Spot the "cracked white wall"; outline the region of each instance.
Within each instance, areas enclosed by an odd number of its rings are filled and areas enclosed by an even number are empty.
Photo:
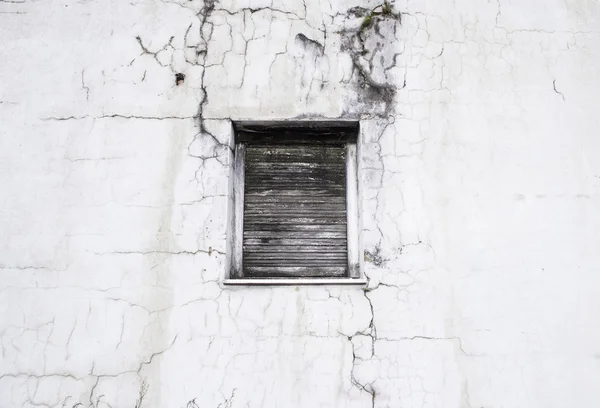
[[[590,0],[396,1],[392,13],[361,29],[366,10],[377,2],[343,0],[155,1],[0,1],[0,407],[134,407],[144,388],[143,407],[442,407],[481,408],[594,406],[600,398],[600,149],[599,131],[600,5]],[[225,271],[231,119],[284,119],[289,118],[353,118],[361,120],[363,240],[369,289],[332,287],[224,288],[220,282]],[[175,85],[176,73],[186,74],[183,84]]]

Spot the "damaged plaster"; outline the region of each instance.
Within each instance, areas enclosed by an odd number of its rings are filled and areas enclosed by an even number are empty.
[[[599,243],[598,190],[600,186],[596,110],[599,87],[600,9],[592,2],[569,0],[540,5],[531,1],[395,2],[387,6],[380,2],[190,0],[32,3],[0,0],[0,79],[0,184],[0,407],[185,407],[189,408],[350,407],[541,407],[592,406],[600,399],[598,359]],[[283,120],[288,119],[360,119],[359,155],[366,287],[224,287],[233,120]]]

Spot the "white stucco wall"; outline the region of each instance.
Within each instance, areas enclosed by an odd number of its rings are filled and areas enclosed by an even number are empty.
[[[74,1],[0,1],[0,407],[134,407],[141,388],[146,390],[141,407],[187,407],[534,408],[594,407],[600,400],[600,57],[600,5],[593,0],[396,1],[393,14],[360,31],[364,13],[352,7],[375,7],[376,2],[343,0],[233,1],[205,4],[198,0]],[[232,119],[361,119],[362,239],[369,287],[224,287]],[[184,83],[175,86],[175,73],[186,74]]]

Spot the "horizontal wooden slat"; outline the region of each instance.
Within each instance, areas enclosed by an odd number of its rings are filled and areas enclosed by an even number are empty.
[[[248,187],[253,190],[277,190],[283,194],[286,194],[290,191],[297,191],[302,192],[306,190],[315,190],[332,191],[336,192],[340,190],[345,190],[344,186],[334,182],[324,179],[314,180],[286,180],[251,178],[246,178],[247,182],[252,184]]]
[[[287,203],[310,204],[318,205],[321,204],[337,204],[346,205],[346,196],[324,197],[319,197],[306,195],[302,196],[260,196],[260,195],[248,195],[246,202],[253,204],[270,204]]]
[[[321,186],[322,188],[315,186],[295,186],[283,185],[279,186],[272,184],[266,185],[256,185],[246,190],[249,195],[256,194],[261,194],[269,196],[285,195],[292,196],[306,196],[310,194],[321,196],[337,196],[344,195],[344,188],[335,186]]]
[[[329,171],[337,173],[345,173],[345,167],[341,165],[326,163],[315,162],[283,161],[279,162],[271,161],[266,161],[264,162],[256,163],[252,168],[247,170],[251,173],[249,174],[263,173],[284,172],[288,172],[291,174],[301,173],[306,171],[309,172],[318,172]]]
[[[268,181],[282,181],[290,183],[295,183],[305,181],[316,182],[326,181],[344,187],[341,179],[345,173],[329,172],[317,172],[305,173],[299,172],[294,174],[289,172],[279,171],[281,172],[259,173],[254,172],[246,174],[246,180],[257,181],[261,183]]]
[[[346,225],[346,219],[342,217],[333,218],[327,217],[318,218],[316,217],[289,217],[285,216],[277,218],[273,217],[247,216],[245,219],[245,225],[264,224],[270,224],[275,226],[280,225]]]
[[[312,146],[300,145],[288,145],[271,144],[256,146],[248,145],[248,149],[246,153],[246,158],[252,158],[257,157],[262,160],[266,157],[282,156],[293,157],[300,159],[303,159],[309,157],[317,158],[328,157],[345,157],[346,152],[345,151],[342,144],[340,144],[339,148],[333,147]]]
[[[250,197],[250,201],[252,196],[261,197],[291,197],[312,197],[310,196],[319,197],[329,197],[333,198],[338,197],[345,198],[346,196],[344,191],[340,189],[339,191],[316,189],[308,190],[310,189],[296,190],[284,190],[286,191],[271,189],[262,190],[246,191],[246,197]]]
[[[306,191],[321,190],[330,191],[337,194],[338,191],[344,191],[345,187],[335,183],[334,181],[324,179],[318,180],[275,180],[277,179],[265,180],[247,178],[246,182],[251,184],[256,183],[250,187],[250,191],[254,191],[277,190],[281,192],[294,191],[299,191],[301,192]]]
[[[295,202],[291,200],[279,203],[261,202],[246,203],[245,209],[250,213],[257,210],[261,212],[268,211],[272,213],[279,213],[282,211],[296,211],[300,212],[309,211],[313,211],[313,213],[318,213],[335,212],[338,214],[342,214],[346,211],[346,207],[345,203],[332,203],[322,202],[318,203],[302,202]]]
[[[342,232],[346,233],[346,224],[332,224],[326,225],[318,224],[280,224],[276,225],[277,229],[273,229],[273,225],[261,225],[258,223],[251,228],[245,228],[245,232],[259,231],[286,232],[304,232],[308,233],[323,232]]]
[[[312,267],[312,268],[288,266],[246,266],[244,272],[246,276],[251,277],[318,277],[322,276],[341,277],[348,275],[345,267],[341,266],[328,267],[324,266]]]
[[[271,163],[258,163],[249,169],[247,174],[251,175],[264,174],[268,175],[271,174],[280,174],[281,172],[285,172],[293,176],[297,174],[322,174],[331,173],[340,175],[345,174],[345,168],[340,165],[334,165],[318,163],[313,164],[307,163],[289,163],[285,164]]]
[[[346,232],[346,222],[340,218],[335,219],[327,218],[320,219],[296,218],[288,220],[289,216],[278,219],[273,218],[265,219],[252,218],[247,220],[245,229],[247,232],[258,231],[265,231],[267,230],[274,231],[342,231]]]
[[[317,213],[314,209],[310,208],[298,210],[291,208],[281,208],[274,217],[272,209],[258,208],[251,208],[247,210],[246,216],[248,220],[253,217],[273,217],[278,218],[295,217],[327,219],[331,218],[334,219],[343,219],[343,216],[340,215],[340,211],[333,210],[321,211]]]
[[[301,182],[327,182],[344,187],[344,186],[341,180],[342,174],[329,172],[320,174],[313,173],[315,174],[302,173],[292,174],[289,173],[283,174],[283,172],[263,174],[256,174],[249,172],[246,175],[246,180],[251,181],[256,181],[262,183],[271,181],[284,182],[289,184]]]
[[[260,167],[267,163],[317,163],[327,167],[334,166],[340,167],[341,162],[338,160],[345,158],[345,153],[341,149],[328,149],[324,152],[318,151],[311,149],[304,149],[305,146],[300,146],[279,148],[270,146],[264,147],[260,147],[248,146],[250,150],[245,157],[260,164],[256,167]]]
[[[322,199],[315,197],[312,200],[307,197],[296,197],[283,201],[278,199],[272,200],[268,200],[267,198],[259,199],[249,202],[246,208],[251,209],[256,207],[261,208],[275,209],[284,208],[295,207],[300,210],[304,209],[327,210],[346,211],[346,204],[342,197],[338,200],[334,199],[336,197],[326,197]]]
[[[342,212],[346,210],[346,205],[342,202],[337,202],[329,203],[328,201],[315,203],[308,200],[298,202],[290,201],[282,203],[280,202],[263,202],[259,201],[252,203],[246,207],[246,211],[252,211],[258,209],[262,211],[266,210],[273,211],[288,210],[286,209],[301,211],[307,210],[316,211],[321,211],[325,212],[330,211]]]
[[[347,266],[347,257],[342,254],[322,254],[322,256],[317,257],[313,256],[311,257],[304,254],[300,254],[297,256],[285,256],[285,254],[273,254],[269,255],[261,254],[248,254],[247,259],[244,259],[244,266],[251,266],[269,265],[296,266]]]
[[[291,268],[297,268],[296,270],[299,275],[297,276],[317,276],[315,275],[310,275],[316,270],[324,270],[321,268],[335,268],[339,271],[343,271],[347,274],[347,265],[325,264],[314,264],[308,265],[288,263],[284,264],[278,262],[276,263],[267,264],[261,265],[246,265],[244,269],[245,270],[244,274],[246,275],[248,270],[259,268],[269,268],[274,270],[278,268],[285,271],[286,269],[291,272]]]
[[[345,240],[330,238],[273,238],[270,237],[266,238],[244,238],[244,245],[249,247],[255,245],[273,246],[272,245],[285,247],[290,246],[305,246],[309,247],[316,246],[321,246],[325,247],[330,246],[345,246]]]
[[[303,224],[329,224],[329,220],[333,220],[337,224],[337,220],[341,220],[346,223],[344,213],[327,211],[321,212],[300,211],[300,210],[294,212],[293,209],[283,209],[277,212],[271,211],[260,211],[260,208],[247,208],[248,210],[244,217],[245,221],[251,224],[254,223],[259,223],[270,222],[288,224],[294,223]]]
[[[258,173],[250,171],[246,173],[246,180],[261,183],[272,181],[286,182],[291,184],[304,181],[305,182],[318,182],[325,181],[344,187],[344,173],[332,172],[318,172],[304,173],[300,172],[296,173],[292,173],[282,170],[282,171],[269,173],[263,172]]]
[[[297,191],[301,192],[310,191],[329,191],[336,195],[340,191],[344,192],[346,188],[329,181],[324,180],[314,181],[300,181],[294,182],[286,180],[264,180],[248,189],[249,192],[258,191],[277,190],[281,192]],[[252,184],[254,180],[246,178],[246,182]]]
[[[307,245],[309,244],[301,245],[281,245],[265,244],[261,243],[253,244],[244,243],[244,249],[257,254],[262,253],[277,254],[281,253],[285,254],[289,253],[293,254],[308,253],[308,252],[317,254],[325,252],[332,254],[340,252],[345,253],[346,251],[346,246],[344,242],[340,242],[341,245]]]
[[[345,228],[341,228],[337,231],[333,230],[325,231],[320,230],[318,231],[311,230],[305,231],[297,229],[292,231],[253,230],[244,232],[244,239],[250,240],[257,239],[297,239],[302,240],[306,239],[308,240],[331,239],[341,240],[346,237],[347,232]]]
[[[269,232],[275,237],[276,237],[283,233],[296,234],[298,237],[312,234],[316,236],[315,231],[316,231],[322,234],[334,234],[335,239],[341,239],[341,235],[347,234],[346,225],[340,224],[319,225],[271,224],[252,224],[244,233],[244,238],[251,238],[260,236],[254,234],[263,234]]]
[[[258,170],[269,169],[274,169],[281,167],[284,169],[290,167],[322,169],[327,168],[338,169],[343,166],[339,163],[313,156],[302,158],[291,155],[278,155],[276,156],[271,156],[259,158],[250,157],[250,159],[254,159],[257,163],[252,167]]]

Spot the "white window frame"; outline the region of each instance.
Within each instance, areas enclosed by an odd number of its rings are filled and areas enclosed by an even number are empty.
[[[361,234],[359,170],[360,159],[359,155],[360,125],[356,140],[346,143],[346,191],[348,276],[343,278],[327,277],[303,278],[243,278],[243,235],[245,176],[245,143],[234,143],[230,184],[230,207],[226,271],[223,283],[227,285],[363,285],[367,283],[363,273],[363,261],[361,255]],[[357,124],[357,122],[343,121],[303,121],[301,122],[234,122],[241,125],[250,124],[266,124],[279,127],[297,126],[302,124],[315,126],[315,124],[325,127],[339,125]]]

